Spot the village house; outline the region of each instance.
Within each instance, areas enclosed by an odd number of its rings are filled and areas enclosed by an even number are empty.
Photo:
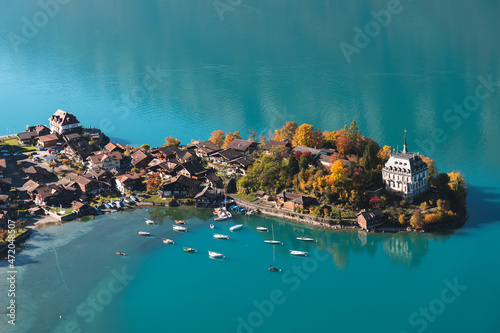
[[[243,156],[241,157],[236,159],[228,162],[227,164],[228,164],[234,168],[237,172],[244,175],[246,171],[255,161],[254,159],[248,156]]]
[[[111,152],[117,151],[123,154],[124,150],[121,145],[117,145],[113,143],[109,142],[105,147],[105,149]]]
[[[0,178],[3,178],[4,176],[4,175],[6,168],[6,160],[4,159],[0,159]]]
[[[158,194],[162,197],[169,197],[173,196],[178,197],[194,196],[199,192],[200,182],[199,180],[194,179],[181,175],[176,176],[167,180],[159,186]]]
[[[194,160],[189,162],[183,163],[177,166],[175,169],[178,175],[182,175],[187,177],[192,178],[198,179],[206,175],[207,171],[203,166],[198,160]]]
[[[11,203],[11,199],[9,195],[5,194],[0,194],[0,209],[5,209],[9,207]]]
[[[86,204],[82,202],[78,201],[73,201],[71,204],[72,207],[74,212],[79,213],[77,214],[82,215],[88,212],[89,210],[89,206]]]
[[[291,145],[290,141],[287,140],[281,141],[270,139],[266,144],[262,146],[262,150],[267,153],[268,153],[274,149],[279,149],[280,147],[284,147],[290,149],[291,149]]]
[[[379,226],[383,224],[383,218],[382,220],[383,215],[380,210],[376,209],[377,210],[367,211],[363,209],[357,215],[357,220],[359,225],[362,229],[369,230],[377,226]]]
[[[80,127],[80,123],[75,116],[71,113],[69,113],[59,109],[49,118],[50,124],[50,129],[52,133],[57,133],[60,135],[64,133]]]
[[[85,163],[86,159],[90,156],[92,152],[92,148],[89,144],[87,140],[81,138],[74,141],[68,142],[63,146],[65,155],[69,158],[74,159],[81,163]]]
[[[3,177],[4,178],[0,178],[0,193],[5,193],[9,192],[12,187],[12,180],[11,178]]]
[[[52,185],[44,186],[40,186],[33,192],[34,200],[37,205],[44,206],[55,206],[73,201],[74,196],[72,193],[64,189],[63,187],[54,184]]]
[[[141,178],[140,174],[136,173],[127,173],[120,175],[116,176],[115,182],[116,184],[116,188],[122,193],[126,192],[128,190],[134,190],[136,187]]]
[[[105,169],[109,170],[114,168],[119,169],[121,165],[122,157],[121,153],[117,151],[110,152],[106,150],[94,152],[87,158],[89,168],[99,167],[97,168]]]
[[[159,148],[153,149],[149,152],[157,158],[166,161],[173,159],[175,159],[178,152],[179,154],[180,150],[177,146],[165,146]]]
[[[204,141],[202,142],[194,142],[192,146],[188,147],[188,150],[194,150],[196,156],[203,158],[207,157],[212,154],[221,150],[221,148],[210,141]]]
[[[241,152],[250,154],[258,148],[258,144],[256,142],[243,140],[239,139],[235,139],[229,143],[226,148],[229,149],[233,149]]]
[[[131,157],[131,164],[136,168],[146,168],[148,165],[154,158],[152,155],[142,150],[138,150],[132,154]]]
[[[179,163],[171,161],[164,162],[163,160],[155,159],[148,164],[147,169],[149,174],[151,175],[155,173],[159,174],[161,178],[170,178],[176,175],[176,169],[179,165]]]
[[[33,180],[28,180],[27,182],[23,184],[22,188],[33,198],[32,194],[37,188],[41,186],[41,184]]]
[[[194,200],[195,198],[195,206],[198,207],[214,207],[215,204],[217,199],[217,195],[216,191],[212,188],[208,186],[205,186],[199,193],[195,195]]]
[[[38,145],[43,148],[45,149],[56,146],[59,140],[58,136],[55,134],[48,134],[50,135],[46,135],[38,137]]]
[[[111,170],[107,170],[97,167],[90,167],[86,172],[84,176],[88,178],[91,178],[109,183],[110,180],[112,176]]]
[[[292,210],[295,208],[301,208],[306,209],[314,203],[315,199],[310,197],[305,196],[295,193],[285,191],[277,195],[278,202],[283,204],[283,207]]]
[[[17,134],[18,142],[19,144],[26,145],[30,145],[34,143],[35,139],[39,136],[37,132],[30,132],[26,131],[28,132],[21,132]]]
[[[226,150],[221,150],[217,152],[213,153],[209,156],[210,160],[215,164],[229,164],[227,163],[236,159],[244,156],[244,152],[238,151],[234,149],[224,149]]]
[[[193,151],[187,150],[181,150],[183,151],[179,151],[176,155],[176,159],[181,163],[183,163],[193,161],[198,159],[196,155]]]
[[[23,144],[25,145],[29,144],[33,144],[35,140],[37,137],[46,135],[50,134],[50,129],[43,125],[38,125],[34,126],[27,126],[25,132],[18,133],[17,135],[19,144]]]
[[[42,180],[42,181],[47,179],[54,178],[55,174],[52,173],[44,168],[34,165],[36,166],[31,166],[25,169],[24,170],[25,173],[30,179],[35,180]]]
[[[405,132],[404,143],[404,147],[402,152],[398,151],[399,152],[394,151],[382,169],[382,177],[386,191],[401,195],[406,201],[411,202],[429,189],[428,180],[428,168],[425,162],[423,161],[418,153],[411,153],[407,151],[406,138],[406,134]]]

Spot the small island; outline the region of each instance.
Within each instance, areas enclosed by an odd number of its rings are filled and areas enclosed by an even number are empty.
[[[158,205],[162,206],[191,205],[198,207],[216,207],[233,201],[255,213],[261,213],[328,228],[359,228],[369,231],[422,231],[460,226],[466,219],[467,181],[460,172],[439,173],[434,160],[408,150],[405,131],[402,151],[380,145],[375,141],[362,135],[355,122],[336,131],[323,131],[308,124],[287,123],[270,137],[257,137],[256,131],[250,129],[248,140],[243,140],[240,132],[226,133],[217,129],[206,142],[193,140],[186,146],[174,137],[166,137],[164,146],[151,148],[147,143],[138,148],[111,142],[99,129],[82,127],[75,115],[58,109],[49,119],[49,125],[27,126],[26,131],[0,139],[0,249],[6,248],[9,231],[15,224],[16,238],[25,240],[30,235],[25,226],[27,221],[41,215],[56,221],[64,221],[84,216],[101,214],[138,206]]]

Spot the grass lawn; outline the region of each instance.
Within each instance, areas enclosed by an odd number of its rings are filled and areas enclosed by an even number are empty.
[[[7,148],[12,152],[18,152],[22,153],[23,152],[34,151],[38,150],[34,147],[30,146],[21,146],[18,144],[17,137],[11,137],[4,139],[0,140],[0,145],[6,145],[11,146]]]
[[[65,212],[60,216],[64,216],[73,213],[73,209],[71,208],[62,208],[62,212],[63,211]],[[58,207],[53,207],[49,208],[52,212],[59,213],[61,209]]]
[[[235,195],[235,196],[243,200],[251,202],[257,200],[258,198],[254,196],[248,194],[240,193],[239,193]]]
[[[16,228],[15,231],[15,237],[16,237],[28,231],[28,229],[26,228]],[[0,239],[0,244],[3,244],[7,242],[7,240]],[[8,236],[8,235],[9,234],[5,235]]]
[[[150,197],[143,200],[143,201],[147,202],[164,203],[167,201],[163,199],[157,195],[151,195]]]

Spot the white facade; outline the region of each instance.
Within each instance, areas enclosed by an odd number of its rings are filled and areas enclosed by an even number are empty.
[[[406,147],[406,138],[403,152],[396,152],[392,154],[382,170],[382,177],[386,190],[401,194],[405,200],[411,202],[429,189],[428,180],[428,170],[427,166],[422,160],[418,153],[408,153]]]

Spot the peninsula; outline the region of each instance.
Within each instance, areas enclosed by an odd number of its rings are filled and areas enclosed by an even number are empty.
[[[355,122],[336,131],[323,131],[308,124],[287,123],[270,137],[260,137],[251,129],[248,140],[243,140],[239,132],[228,133],[216,129],[207,141],[192,141],[186,146],[174,137],[167,137],[162,147],[151,147],[147,144],[137,147],[110,142],[109,138],[97,128],[84,128],[75,115],[58,109],[49,119],[49,125],[27,126],[26,131],[0,139],[0,247],[5,244],[13,221],[18,238],[24,233],[26,221],[40,215],[45,215],[59,221],[69,220],[86,215],[107,213],[137,205],[193,205],[197,207],[218,207],[230,196],[240,204],[262,213],[333,228],[357,227],[370,231],[423,231],[460,225],[466,219],[466,180],[460,172],[439,173],[434,160],[408,150],[405,130],[403,151],[397,151],[389,146],[381,146],[375,141],[362,135]]]

